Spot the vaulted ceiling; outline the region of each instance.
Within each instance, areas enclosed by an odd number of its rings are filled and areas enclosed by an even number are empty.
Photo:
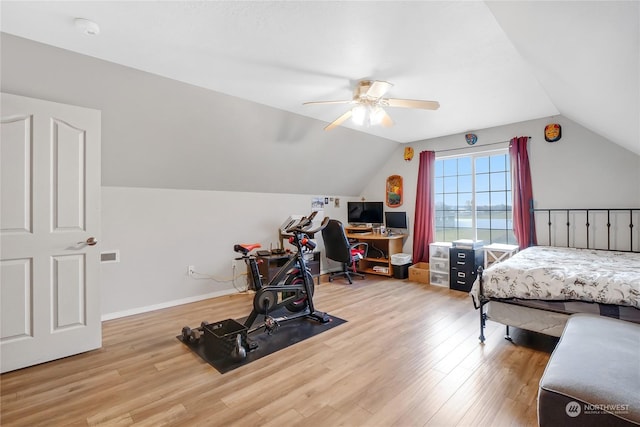
[[[512,2],[452,1],[367,2],[283,1],[232,2],[228,1],[79,1],[61,2],[1,1],[1,31],[142,70],[329,123],[349,108],[344,105],[303,106],[303,101],[350,99],[355,82],[367,78],[392,82],[389,97],[436,100],[442,105],[438,111],[387,109],[396,124],[392,127],[359,127],[347,121],[344,126],[390,140],[405,143],[560,114],[640,155],[640,7],[637,1],[516,1]],[[91,19],[101,27],[99,36],[81,35],[73,25],[76,17]]]

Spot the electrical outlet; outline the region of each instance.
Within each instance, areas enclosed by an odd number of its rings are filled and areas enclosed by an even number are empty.
[[[195,267],[193,265],[189,265],[188,268],[188,274],[189,276],[193,276],[195,272]]]

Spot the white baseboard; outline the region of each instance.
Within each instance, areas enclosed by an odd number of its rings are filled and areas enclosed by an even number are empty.
[[[104,314],[101,317],[101,321],[106,321],[157,310],[176,306],[208,299],[232,294],[238,292],[234,290],[226,290],[200,295],[166,302],[158,304],[131,309],[112,313]]]

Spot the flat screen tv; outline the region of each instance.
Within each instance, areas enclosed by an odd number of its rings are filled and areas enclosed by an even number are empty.
[[[408,225],[406,212],[402,211],[386,211],[385,214],[385,224],[388,229],[408,229]]]
[[[347,202],[348,216],[348,223],[353,224],[382,224],[384,219],[383,216],[383,202]]]

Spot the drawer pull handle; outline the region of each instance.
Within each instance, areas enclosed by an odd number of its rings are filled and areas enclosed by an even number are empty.
[[[466,254],[464,253],[458,253],[458,258],[464,258],[462,259],[466,258]]]
[[[464,281],[459,281],[458,279],[457,284],[462,285],[466,285],[466,282]]]
[[[462,278],[466,277],[466,274],[464,272],[458,272],[458,277],[464,277]]]
[[[457,261],[457,264],[460,265],[464,265],[467,263],[463,261]]]

